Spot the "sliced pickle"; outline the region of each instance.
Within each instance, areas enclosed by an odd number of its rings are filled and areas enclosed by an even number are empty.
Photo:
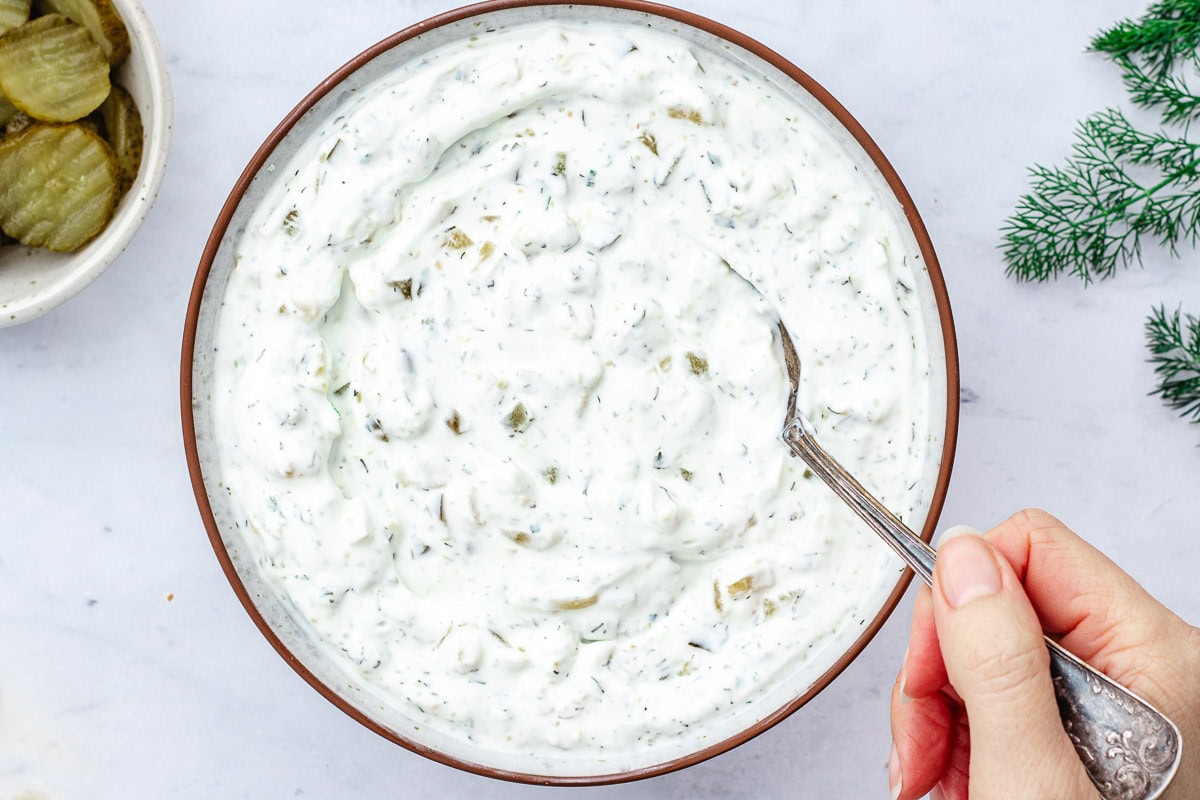
[[[116,155],[100,136],[80,124],[60,125],[35,124],[0,143],[0,229],[26,246],[44,247],[53,251],[66,252],[77,250],[102,230],[111,218],[119,198],[119,181]]]
[[[97,109],[110,92],[109,66],[99,46],[85,29],[60,15],[54,14],[34,19],[0,37],[0,89],[17,108],[37,119],[50,122],[67,122],[81,118]]]
[[[0,34],[24,24],[30,17],[31,0],[0,0]]]
[[[38,0],[38,5],[44,12],[62,15],[84,27],[100,45],[108,62],[113,65],[119,64],[127,58],[130,52],[130,39],[126,28],[122,19],[110,0]]]
[[[0,94],[0,135],[3,135],[3,130],[8,124],[19,112],[17,108],[2,94]]]
[[[107,140],[116,155],[122,195],[132,186],[136,179],[140,167],[143,144],[143,128],[139,111],[131,95],[121,86],[113,84],[111,93],[100,107],[100,113],[103,119]]]

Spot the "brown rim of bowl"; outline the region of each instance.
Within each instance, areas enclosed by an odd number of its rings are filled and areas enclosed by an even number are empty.
[[[877,615],[850,648],[803,694],[736,735],[686,756],[644,768],[592,776],[551,776],[521,773],[476,764],[450,756],[403,737],[366,717],[313,675],[278,638],[259,613],[226,552],[208,498],[199,461],[192,405],[192,369],[199,311],[207,279],[224,234],[247,187],[286,134],[313,105],[348,76],[379,55],[429,30],[493,11],[533,6],[605,6],[656,16],[699,29],[727,41],[760,58],[795,81],[821,103],[853,137],[877,167],[902,208],[923,256],[938,308],[946,359],[947,408],[941,463],[922,537],[931,541],[947,492],[954,459],[959,417],[959,366],[954,326],[945,283],[927,231],[908,192],[884,154],[855,118],[822,86],[787,59],[748,36],[698,14],[643,0],[576,0],[570,3],[547,0],[487,0],[430,17],[391,35],[358,54],[314,88],[272,131],[240,176],[221,209],[205,247],[189,301],[182,345],[181,374],[181,400],[184,443],[192,485],[204,525],[221,567],[247,613],[275,650],[304,680],[338,708],[375,733],[419,755],[474,774],[519,783],[562,786],[600,785],[627,782],[665,774],[696,764],[730,750],[759,735],[795,712],[831,683],[869,643],[894,610],[913,576],[907,569]]]

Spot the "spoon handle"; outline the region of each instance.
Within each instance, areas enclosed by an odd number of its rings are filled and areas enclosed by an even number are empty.
[[[1146,702],[1047,638],[1052,678],[1063,726],[1103,800],[1155,800],[1171,782],[1181,758],[1181,736],[1174,723]],[[809,425],[798,415],[793,415],[784,429],[783,439],[790,449],[845,502],[927,583],[931,584],[935,551],[883,506],[816,441]]]

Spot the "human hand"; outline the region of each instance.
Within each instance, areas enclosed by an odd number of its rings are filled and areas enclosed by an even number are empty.
[[[958,535],[942,542],[934,570],[933,588],[921,587],[915,605],[908,650],[891,697],[893,751],[888,771],[893,800],[914,800],[932,791],[932,797],[947,800],[1094,800],[1099,797],[1062,726],[1052,686],[1043,632],[1162,711],[1180,728],[1184,751],[1180,770],[1163,798],[1191,800],[1200,796],[1200,633],[1147,594],[1141,586],[1100,553],[1044,511],[1021,511],[984,535]]]

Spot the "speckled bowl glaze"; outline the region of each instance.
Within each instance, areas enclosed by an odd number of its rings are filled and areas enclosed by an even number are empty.
[[[270,135],[239,178],[217,220],[202,257],[187,314],[181,366],[181,400],[187,457],[199,509],[217,556],[235,592],[264,636],[305,681],[340,709],[379,735],[441,763],[491,777],[532,784],[583,785],[631,781],[687,767],[726,751],[758,735],[797,710],[830,683],[859,654],[893,610],[911,577],[899,567],[880,578],[879,590],[861,600],[857,624],[834,636],[818,675],[810,668],[802,676],[780,681],[747,709],[713,724],[700,739],[648,752],[630,751],[604,760],[549,754],[536,758],[487,751],[419,725],[382,701],[370,688],[345,674],[304,631],[262,577],[234,521],[227,494],[223,489],[213,430],[213,346],[216,322],[237,242],[277,170],[346,97],[402,64],[444,43],[467,36],[478,29],[548,19],[616,21],[655,27],[744,63],[789,93],[835,135],[892,211],[911,251],[920,253],[925,267],[917,270],[917,287],[932,364],[928,469],[922,479],[927,505],[909,524],[931,539],[949,481],[958,420],[958,364],[949,302],[931,243],[908,193],[878,147],[848,112],[814,80],[776,53],[735,31],[691,13],[636,0],[559,4],[522,0],[483,3],[443,14],[399,32],[358,55],[311,92]]]
[[[165,173],[172,136],[174,102],[165,60],[149,17],[137,0],[112,0],[126,25],[131,41],[131,54],[114,73],[115,78],[132,96],[141,114],[144,130],[143,158],[136,181],[120,202],[113,218],[100,234],[76,253],[64,254],[13,245],[0,246],[0,327],[14,325],[40,317],[75,296],[99,277],[129,245],[152,208]]]

